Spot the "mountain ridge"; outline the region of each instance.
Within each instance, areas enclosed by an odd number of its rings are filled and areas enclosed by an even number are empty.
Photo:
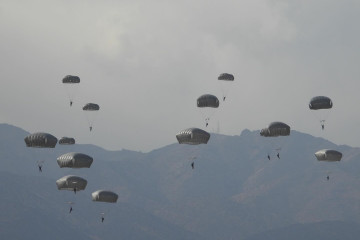
[[[14,229],[8,231],[6,237],[12,237],[17,221],[7,221],[5,216],[10,215],[11,196],[23,212],[16,213],[24,219],[30,219],[41,210],[49,220],[41,223],[53,229],[58,225],[78,228],[80,232],[79,238],[104,239],[113,238],[121,230],[129,239],[167,239],[171,238],[188,239],[246,239],[271,230],[278,230],[290,225],[306,223],[311,225],[322,221],[326,226],[328,221],[351,222],[356,225],[360,225],[359,206],[360,192],[356,187],[360,183],[359,164],[360,149],[344,145],[337,145],[325,139],[294,131],[285,139],[271,139],[261,137],[257,131],[244,130],[238,135],[231,136],[212,134],[209,142],[205,145],[192,146],[173,143],[147,153],[115,151],[111,152],[89,145],[59,146],[51,150],[26,148],[23,139],[25,132],[13,127],[0,124],[0,160],[2,187],[9,197],[0,210],[5,214],[0,217],[0,228]],[[105,220],[109,226],[108,233],[93,230],[99,227],[99,215],[94,212],[97,207],[90,199],[91,192],[102,188],[111,189],[119,194],[118,204],[109,205],[109,212]],[[59,169],[56,162],[57,157],[72,150],[95,154],[93,166],[89,169]],[[69,174],[78,175],[88,180],[88,187],[75,195],[71,192],[56,190],[55,180]],[[338,163],[326,163],[317,161],[313,153],[322,148],[335,148],[343,153],[343,159]],[[77,198],[73,215],[69,218],[66,202]],[[46,158],[43,174],[37,171],[36,159]],[[17,189],[33,196],[26,202]],[[280,159],[276,157],[277,144],[281,144]],[[51,218],[64,220],[52,225]],[[190,169],[190,162],[195,160],[195,170]],[[44,196],[42,200],[36,199],[36,193]],[[44,207],[35,203],[45,201]],[[26,181],[26,190],[22,185],[21,181]],[[330,175],[330,181],[326,180],[326,175]],[[272,160],[266,159],[269,153]],[[15,180],[22,179],[36,179],[34,180]],[[55,210],[51,204],[55,204]]]

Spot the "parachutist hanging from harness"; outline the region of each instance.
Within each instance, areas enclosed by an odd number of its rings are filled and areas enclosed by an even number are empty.
[[[234,81],[234,75],[227,73],[223,73],[219,75],[218,80],[220,80],[220,82],[222,86],[223,97],[223,101],[227,100],[226,99],[227,94],[228,90],[231,86],[232,85],[228,83]]]
[[[80,78],[77,76],[68,75],[64,77],[62,81],[63,85],[66,87],[66,91],[69,97],[70,103],[70,107],[72,106],[74,97],[75,97],[80,81]]]
[[[281,138],[285,136],[289,136],[290,134],[290,126],[282,122],[273,122],[269,124],[267,128],[264,128],[260,130],[260,136],[274,138],[280,137]],[[277,154],[276,155],[280,160],[280,156],[281,146],[278,146],[280,147],[274,149],[276,152]],[[270,153],[273,153],[269,151],[268,152],[268,158],[270,161]]]
[[[325,120],[321,120],[320,122],[322,129],[323,130],[324,130],[325,124]]]
[[[330,112],[329,111],[333,106],[332,100],[328,97],[324,96],[316,96],[311,99],[309,105],[310,110],[313,110],[320,113],[317,114],[317,118],[319,118],[322,129],[323,131],[325,127],[325,120],[326,120],[328,115]]]
[[[71,213],[73,209],[74,208],[70,207],[69,213]]]
[[[88,124],[89,124],[89,128],[90,132],[92,131],[93,127],[93,122],[96,115],[95,114],[100,110],[100,106],[98,104],[92,103],[87,103],[83,108],[83,110],[87,116]]]
[[[209,124],[210,118],[208,117],[205,119],[206,123],[206,128]]]
[[[315,155],[318,161],[325,162],[339,162],[341,159],[343,154],[340,152],[335,150],[327,149],[323,149],[316,152]],[[327,181],[329,181],[330,177],[331,171],[327,171],[326,176]]]
[[[42,172],[42,168],[43,166],[44,160],[39,160],[37,161],[38,171],[41,172]]]
[[[215,112],[215,111],[219,106],[219,101],[217,97],[213,95],[209,94],[203,94],[205,95],[201,95],[197,100],[197,106],[204,117],[206,127],[208,127],[210,119],[210,118]]]
[[[102,215],[101,220],[103,223],[104,221],[104,217]]]
[[[194,169],[194,162],[192,162],[191,165],[192,169]]]

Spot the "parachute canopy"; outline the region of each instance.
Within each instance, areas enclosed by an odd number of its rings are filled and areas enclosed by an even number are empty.
[[[290,135],[290,126],[287,125],[287,124],[280,122],[273,122],[269,124],[267,128],[265,128],[260,131],[260,135],[266,137],[273,137],[282,136],[286,136]]]
[[[328,109],[332,108],[332,102],[330,98],[325,96],[318,96],[314,97],[310,100],[309,107],[311,110]]]
[[[59,144],[62,145],[70,145],[75,144],[75,140],[76,139],[67,137],[63,137],[59,140]]]
[[[56,137],[48,133],[38,132],[39,133],[35,133],[31,134],[24,138],[24,140],[26,144],[27,147],[49,148],[55,148],[56,145],[58,140],[57,139]]]
[[[99,190],[92,193],[92,200],[95,201],[101,202],[116,203],[118,198],[118,195],[115,193],[111,191],[103,190]]]
[[[227,73],[223,73],[219,75],[218,80],[230,81],[234,81],[234,76],[231,74]]]
[[[92,131],[93,122],[95,121],[95,117],[96,117],[98,112],[100,108],[98,104],[92,103],[87,103],[83,108],[85,114],[87,119],[90,131]]]
[[[60,168],[90,168],[91,165],[93,161],[93,158],[85,154],[81,153],[76,153],[72,152],[74,153],[67,153],[62,155],[57,158],[57,162]]]
[[[207,132],[201,129],[197,128],[189,128],[179,132],[176,136],[177,140],[178,140],[179,144],[187,144],[194,145],[203,144],[207,144],[210,138],[210,134]]]
[[[200,96],[197,100],[197,107],[201,108],[205,107],[218,108],[219,106],[219,101],[217,97],[213,95],[209,94],[207,94]]]
[[[324,161],[331,162],[340,161],[342,157],[342,153],[335,150],[325,149],[324,149],[316,152],[315,155],[318,161]]]
[[[68,75],[64,77],[62,81],[65,84],[73,84],[80,83],[80,78],[77,76]]]
[[[84,179],[80,177],[71,175],[69,175],[61,178],[56,181],[57,188],[60,190],[68,190],[72,191],[75,189],[79,191],[79,190],[83,190],[86,188],[87,184],[87,180]]]
[[[87,103],[83,108],[84,111],[98,111],[100,108],[98,104],[92,103]]]

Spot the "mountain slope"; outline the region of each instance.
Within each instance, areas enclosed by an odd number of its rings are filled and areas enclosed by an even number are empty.
[[[174,143],[147,153],[141,153],[129,151],[109,151],[90,145],[59,146],[50,150],[26,148],[23,139],[28,133],[10,125],[0,124],[0,154],[1,174],[4,191],[9,191],[9,196],[19,202],[16,215],[30,220],[34,212],[44,211],[42,219],[50,218],[63,220],[68,217],[66,201],[74,201],[74,194],[70,192],[57,191],[54,180],[71,173],[88,179],[88,185],[85,191],[76,194],[76,203],[74,209],[74,219],[63,222],[70,228],[78,229],[80,239],[84,236],[95,239],[100,238],[104,239],[121,235],[131,239],[232,239],[245,239],[257,234],[298,224],[316,224],[320,222],[350,222],[355,226],[360,224],[360,192],[357,187],[360,183],[360,160],[360,149],[347,146],[338,146],[324,139],[295,131],[288,137],[271,139],[260,137],[259,132],[246,130],[236,137],[212,134],[208,145],[191,146]],[[82,152],[94,156],[94,163],[90,169],[60,169],[55,162],[59,155],[72,151]],[[113,190],[119,194],[119,203],[107,206],[106,225],[99,225],[99,205],[90,200],[91,192],[103,188]],[[332,148],[343,152],[343,159],[337,163],[318,162],[313,154],[322,148]],[[1,205],[0,211],[4,213],[0,218],[0,222],[7,222],[7,227],[17,225],[16,219],[7,220],[11,204],[9,200]],[[47,160],[42,174],[36,170],[36,161],[39,157]],[[46,208],[36,204],[39,200],[35,197],[40,194],[46,203]],[[29,193],[35,194],[25,204],[24,200]],[[280,160],[276,156],[276,149],[281,147]],[[190,163],[195,160],[195,169],[191,170]],[[49,221],[41,222],[46,226],[52,228]],[[99,230],[99,226],[106,226],[106,229]],[[37,229],[36,221],[31,223]],[[325,180],[328,174],[331,181]],[[269,153],[271,160],[266,159]],[[35,181],[39,184],[29,184]],[[27,184],[22,186],[24,180]],[[22,195],[15,192],[26,193]]]

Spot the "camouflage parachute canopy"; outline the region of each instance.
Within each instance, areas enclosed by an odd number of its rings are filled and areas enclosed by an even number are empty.
[[[260,135],[266,137],[273,137],[282,136],[286,136],[290,135],[290,126],[282,122],[273,122],[269,124],[267,128],[265,128],[260,131]]]
[[[330,98],[325,96],[317,96],[315,97],[314,97],[310,100],[309,107],[311,110],[328,109],[332,108],[333,105],[332,102]]]
[[[219,106],[219,101],[217,97],[213,95],[209,94],[205,94],[201,96],[197,99],[197,107],[203,108],[204,107],[218,108]]]
[[[27,147],[47,148],[55,148],[56,145],[58,140],[57,139],[56,137],[48,133],[38,132],[39,133],[35,133],[31,134],[24,138],[24,142],[25,141]]]
[[[75,140],[76,139],[67,137],[63,137],[59,140],[59,144],[62,145],[70,145],[75,144]]]
[[[79,190],[83,190],[86,188],[87,184],[87,180],[84,179],[80,177],[72,175],[68,175],[61,178],[56,181],[57,188],[60,190],[68,190],[73,191],[75,188],[78,192]]]
[[[230,81],[234,81],[234,76],[231,74],[227,73],[223,73],[219,75],[218,80]]]
[[[340,161],[342,157],[342,153],[338,151],[334,150],[327,149],[323,149],[316,152],[315,155],[318,161],[324,161],[331,162]]]
[[[84,111],[98,111],[100,108],[98,104],[92,103],[87,103],[83,108]]]
[[[57,162],[60,168],[90,168],[91,165],[93,161],[93,158],[85,154],[81,153],[77,153],[71,152],[73,153],[67,153],[62,155],[57,158]]]
[[[92,193],[92,200],[95,201],[101,202],[116,203],[118,198],[118,195],[115,193],[111,191],[103,190],[99,190]]]
[[[80,78],[77,76],[68,75],[64,77],[62,81],[63,83],[68,84],[80,83]]]
[[[210,138],[210,134],[207,132],[201,129],[197,128],[189,128],[179,132],[176,136],[177,140],[178,140],[179,144],[187,144],[194,145],[203,144],[207,144]]]

